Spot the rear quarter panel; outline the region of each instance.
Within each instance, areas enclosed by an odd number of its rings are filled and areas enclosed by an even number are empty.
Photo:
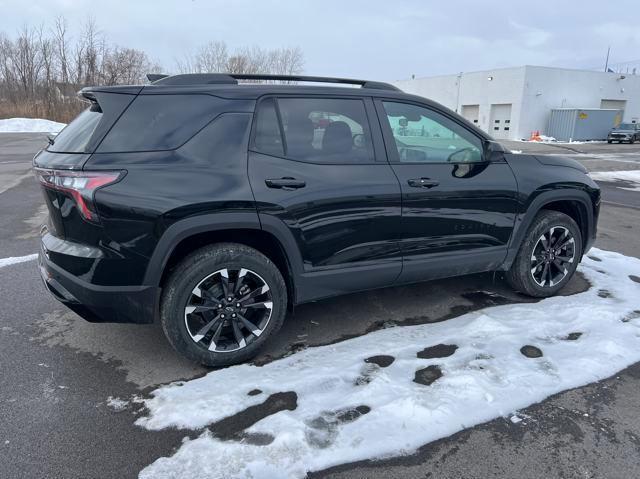
[[[171,226],[184,219],[221,212],[248,212],[259,225],[253,197],[247,177],[247,148],[252,114],[239,112],[220,115],[185,144],[174,151],[94,154],[87,163],[86,169],[126,169],[127,174],[121,182],[98,191],[95,196],[96,204],[104,230],[103,247],[117,251],[122,259],[121,264],[126,265],[126,278],[119,281],[129,284],[141,284],[149,261],[160,239]]]

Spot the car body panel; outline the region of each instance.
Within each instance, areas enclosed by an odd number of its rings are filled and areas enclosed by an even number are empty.
[[[70,196],[45,189],[45,196],[52,218],[44,235],[40,262],[43,279],[54,296],[91,321],[151,322],[157,317],[163,277],[173,252],[185,239],[232,229],[247,235],[267,233],[276,240],[285,255],[294,290],[293,304],[356,291],[478,271],[508,268],[531,221],[546,203],[564,199],[580,202],[585,208],[587,247],[593,242],[599,205],[599,189],[581,170],[562,160],[538,160],[534,156],[498,153],[483,163],[462,168],[455,164],[430,165],[427,174],[439,178],[440,188],[425,192],[402,188],[407,178],[424,172],[389,162],[388,140],[384,138],[372,99],[385,98],[419,103],[449,115],[483,141],[492,140],[486,133],[437,103],[405,93],[386,90],[267,84],[259,85],[212,85],[86,88],[86,95],[155,95],[196,94],[217,96],[209,122],[179,147],[165,151],[69,153],[40,152],[34,159],[34,166],[59,169],[114,170],[126,172],[120,181],[97,190],[93,198],[101,221],[94,224],[83,220]],[[376,160],[373,164],[321,165],[299,162],[251,151],[250,136],[256,102],[266,96],[320,96],[361,98],[366,103]],[[302,177],[306,187],[295,191],[266,188],[265,178]],[[99,148],[99,139],[90,148]]]

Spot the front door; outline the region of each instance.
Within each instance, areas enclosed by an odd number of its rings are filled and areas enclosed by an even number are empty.
[[[402,262],[399,243],[401,212],[399,183],[387,160],[379,128],[372,130],[368,117],[376,118],[372,100],[354,97],[338,98],[314,97],[266,98],[259,102],[254,137],[249,154],[249,175],[263,229],[286,228],[293,241],[302,261],[298,292],[308,297],[298,297],[298,302],[345,292],[382,286],[392,283],[400,273]]]
[[[490,270],[497,267],[505,257],[509,240],[514,226],[517,202],[517,183],[506,161],[484,158],[482,138],[452,115],[423,105],[393,101],[376,100],[376,106],[383,128],[384,137],[392,167],[400,182],[402,193],[402,244],[404,264],[400,281],[405,282]]]

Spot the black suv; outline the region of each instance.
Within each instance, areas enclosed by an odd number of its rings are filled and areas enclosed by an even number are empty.
[[[578,162],[558,157],[512,154],[476,127],[443,106],[380,82],[312,77],[196,74],[156,77],[150,85],[85,88],[79,93],[89,106],[34,158],[35,172],[42,186],[51,217],[43,233],[39,264],[46,286],[57,299],[89,321],[149,323],[159,320],[171,344],[182,354],[205,365],[225,365],[248,360],[281,326],[288,310],[297,304],[352,292],[486,271],[503,271],[511,286],[530,296],[550,297],[566,284],[595,238],[600,199],[599,188]],[[299,84],[312,81],[335,84],[330,86]]]

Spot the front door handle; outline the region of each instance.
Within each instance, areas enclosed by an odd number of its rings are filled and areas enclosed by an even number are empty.
[[[419,188],[431,188],[439,185],[438,181],[427,178],[415,178],[413,179],[409,179],[408,182],[409,186]]]
[[[296,179],[291,177],[283,177],[285,178],[273,179],[265,179],[266,186],[270,188],[281,189],[289,190],[302,188],[306,186],[306,182],[301,180]]]

